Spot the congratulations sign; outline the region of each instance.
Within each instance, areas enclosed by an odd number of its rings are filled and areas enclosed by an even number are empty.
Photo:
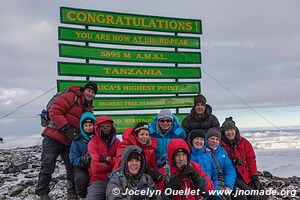
[[[110,44],[131,45],[144,46],[155,46],[164,47],[185,48],[189,48],[200,49],[200,38],[192,37],[166,36],[168,35],[151,35],[141,34],[112,32],[106,31],[101,31],[80,29],[61,27],[59,27],[59,39],[62,40],[72,41],[87,42],[101,43]]]
[[[104,60],[115,61],[138,62],[142,62],[171,63],[175,62],[176,63],[201,63],[201,57],[200,52],[195,53],[193,52],[181,52],[159,51],[132,50],[106,48],[90,47],[74,45],[64,44],[59,44],[59,55],[63,57],[67,57],[89,59]]]
[[[90,64],[80,63],[76,63],[58,62],[58,74],[66,76],[85,76],[101,77],[124,78],[157,78],[161,79],[166,78],[174,78],[187,79],[194,78],[201,79],[201,72],[199,67],[180,67],[174,68],[174,67],[140,66],[111,65]]]
[[[173,32],[192,33],[201,34],[201,21],[192,19],[182,19],[162,17],[141,15],[135,15],[123,13],[110,12],[91,10],[80,9],[64,7],[61,7],[61,22],[64,23],[85,25],[100,26],[106,27],[121,28],[132,29],[145,30],[158,31]]]

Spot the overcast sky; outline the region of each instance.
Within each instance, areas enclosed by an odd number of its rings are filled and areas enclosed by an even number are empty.
[[[80,1],[72,0],[34,1],[0,0],[0,7],[0,71],[0,113],[1,117],[28,101],[42,94],[49,89],[56,86],[57,74],[57,61],[62,60],[58,55],[58,28],[60,24],[59,11],[60,6],[65,6],[98,10],[171,17],[201,19],[203,32],[201,36],[202,70],[203,78],[201,79],[202,91],[222,122],[227,115],[233,115],[242,127],[261,126],[271,125],[262,120],[259,116],[249,109],[226,111],[222,109],[247,108],[246,104],[241,102],[239,98],[256,108],[263,115],[277,126],[292,125],[300,125],[300,77],[300,28],[299,24],[300,14],[300,2],[296,0],[283,1],[279,0],[226,1],[174,0],[154,0],[148,1],[132,0],[108,1],[90,0]],[[0,120],[0,135],[21,135],[40,134],[41,129],[37,115],[55,91],[54,89],[51,93],[25,106],[15,113],[5,118]],[[271,107],[265,112],[264,107]]]

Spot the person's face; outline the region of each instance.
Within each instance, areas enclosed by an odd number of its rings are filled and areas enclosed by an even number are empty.
[[[92,133],[93,133],[94,124],[92,123],[84,123],[82,128],[84,132],[88,134],[88,135]]]
[[[205,113],[205,105],[201,103],[197,103],[195,107],[195,111],[197,115],[198,114],[201,115]]]
[[[135,175],[139,173],[140,168],[141,164],[141,161],[140,161],[136,159],[132,159],[128,161],[128,169],[131,174]]]
[[[208,143],[210,147],[214,149],[218,147],[220,143],[220,142],[219,138],[215,136],[212,136],[208,138]]]
[[[194,148],[199,149],[203,147],[205,142],[203,138],[201,137],[197,137],[193,139],[192,144]]]
[[[229,129],[225,131],[225,135],[228,140],[234,140],[236,135],[236,133],[235,129],[231,128],[232,129]]]
[[[110,123],[106,123],[108,124],[100,124],[99,127],[100,129],[100,133],[104,136],[109,136],[111,132],[112,126],[112,124]]]
[[[143,144],[145,144],[149,141],[150,137],[149,132],[150,131],[146,130],[143,129],[138,132],[138,137],[139,141]]]
[[[186,153],[182,152],[178,152],[175,156],[175,165],[179,168],[180,168],[185,165],[187,164],[187,160],[188,160]]]
[[[95,96],[95,94],[94,90],[93,90],[89,88],[88,88],[83,91],[83,95],[87,101],[91,101]]]
[[[171,127],[172,123],[172,119],[170,118],[162,118],[158,120],[159,126],[163,133],[167,132]]]

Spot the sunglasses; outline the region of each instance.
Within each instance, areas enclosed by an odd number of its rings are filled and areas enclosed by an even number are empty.
[[[164,122],[168,123],[171,123],[173,121],[170,119],[160,119],[159,122],[162,123],[166,123]]]

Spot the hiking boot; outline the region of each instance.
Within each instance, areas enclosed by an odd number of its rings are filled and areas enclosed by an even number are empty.
[[[43,194],[39,196],[39,200],[51,200],[51,199],[48,194]]]

